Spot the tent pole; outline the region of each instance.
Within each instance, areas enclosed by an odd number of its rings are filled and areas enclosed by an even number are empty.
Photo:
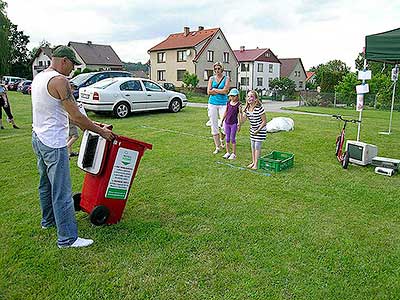
[[[361,140],[360,139],[361,126],[362,114],[363,109],[361,109],[359,113],[359,117],[357,137],[357,141]],[[366,68],[367,62],[365,58],[364,60],[364,64],[363,69],[365,72]],[[365,79],[363,79],[362,82],[362,84],[365,84]],[[363,100],[364,103],[364,94],[362,94]]]
[[[396,80],[394,82],[392,97],[391,110],[390,117],[389,128],[388,132],[389,134],[391,133],[392,119],[393,111],[394,107],[395,91],[396,91],[397,77]],[[396,71],[397,74],[398,65],[396,63],[395,67]]]

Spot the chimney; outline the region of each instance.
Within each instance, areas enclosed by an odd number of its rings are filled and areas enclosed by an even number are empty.
[[[184,36],[188,36],[189,34],[189,29],[190,31],[189,27],[184,27]]]
[[[243,52],[245,50],[245,46],[240,46],[240,52]]]
[[[88,46],[89,45],[92,45],[92,41],[87,41]]]
[[[204,27],[202,26],[198,26],[198,31],[200,31],[204,30]]]

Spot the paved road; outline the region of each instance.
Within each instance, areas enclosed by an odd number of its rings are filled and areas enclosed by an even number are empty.
[[[275,101],[267,100],[262,102],[266,111],[269,112],[287,113],[290,114],[306,114],[320,116],[329,116],[330,118],[330,115],[326,114],[303,112],[287,110],[281,109],[284,107],[295,107],[299,105],[298,101]],[[207,104],[201,103],[196,103],[188,102],[188,106],[191,107],[196,107],[207,108]]]

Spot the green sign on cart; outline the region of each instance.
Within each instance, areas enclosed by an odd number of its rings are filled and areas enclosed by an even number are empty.
[[[117,199],[125,200],[128,192],[133,174],[136,164],[138,156],[138,151],[128,149],[120,147],[118,151],[113,167],[112,173],[110,177],[106,192],[106,198]]]

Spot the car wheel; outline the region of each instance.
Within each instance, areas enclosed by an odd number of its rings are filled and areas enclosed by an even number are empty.
[[[90,214],[90,221],[93,225],[100,226],[105,224],[108,218],[110,213],[109,209],[105,206],[103,205],[99,205],[94,208]]]
[[[75,193],[72,198],[73,198],[74,206],[75,211],[80,211],[81,209],[80,205],[81,197],[81,193]]]
[[[124,102],[120,102],[114,107],[113,111],[114,115],[118,118],[124,118],[128,116],[130,111],[130,108],[128,103]]]
[[[180,100],[175,98],[176,99],[172,99],[171,103],[170,101],[169,110],[174,113],[175,113],[179,112],[181,108],[181,104]]]

